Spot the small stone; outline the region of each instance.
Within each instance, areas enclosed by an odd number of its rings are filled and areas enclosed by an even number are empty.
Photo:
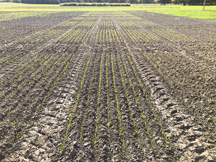
[[[32,130],[36,131],[37,133],[38,131],[38,127],[32,127]]]
[[[40,151],[38,150],[37,151],[36,149],[35,154],[37,157],[40,153]]]
[[[73,143],[72,143],[75,149],[78,148],[78,142],[77,141],[73,141]]]
[[[86,142],[86,144],[85,142],[83,146],[85,147],[91,144],[89,143],[91,142]]]
[[[30,136],[37,136],[39,134],[35,131],[29,131]]]
[[[37,145],[39,146],[43,146],[45,143],[48,137],[46,136],[39,136],[36,142]]]
[[[62,93],[61,96],[61,98],[66,98],[67,94],[68,93]]]
[[[63,99],[59,99],[56,103],[59,104],[61,104],[65,101]]]
[[[185,144],[180,144],[180,147],[182,150],[186,148],[188,146]]]

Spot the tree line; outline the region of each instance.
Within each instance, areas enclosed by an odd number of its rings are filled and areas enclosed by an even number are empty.
[[[180,4],[187,5],[185,4],[192,5],[201,5],[203,4],[203,0],[4,0],[7,2],[27,3],[32,4],[53,4],[68,3],[72,2],[81,3],[123,3],[140,4],[156,3],[165,4],[173,3],[176,4]],[[206,4],[212,5],[216,5],[216,0],[206,0]]]
[[[68,3],[72,2],[81,3],[133,3],[131,4],[140,3],[155,3],[154,0],[4,0],[7,2],[25,3],[34,4],[53,4]]]

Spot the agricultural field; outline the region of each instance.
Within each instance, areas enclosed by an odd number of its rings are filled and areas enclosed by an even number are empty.
[[[169,162],[216,161],[216,45],[216,20],[204,20],[140,11],[69,11],[51,12],[27,11],[13,12],[5,11],[0,13],[0,162],[28,162],[33,161],[42,162],[65,161],[88,162],[119,162],[123,161],[138,162],[155,162],[164,161]]]

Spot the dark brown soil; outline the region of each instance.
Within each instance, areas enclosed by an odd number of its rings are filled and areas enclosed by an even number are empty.
[[[0,162],[35,161],[39,162],[68,161],[110,162],[125,161],[135,162],[182,161],[186,162],[199,161],[216,161],[215,135],[216,107],[216,81],[215,46],[216,30],[214,21],[174,17],[174,16],[143,12],[101,12],[89,13],[88,17],[81,12],[67,12],[53,14],[49,17],[41,18],[29,18],[0,22],[0,24],[8,27],[0,30],[0,151]],[[29,29],[24,29],[25,24],[29,25]],[[5,29],[9,34],[2,34]]]

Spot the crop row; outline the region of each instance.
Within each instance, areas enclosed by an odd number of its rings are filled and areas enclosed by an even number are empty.
[[[54,29],[49,30],[51,29],[47,30],[46,30],[35,34],[30,36],[30,37],[25,38],[23,41],[23,43],[40,43],[40,44],[44,43],[48,40],[52,39],[52,38],[64,33],[66,31],[62,30]]]
[[[59,26],[66,27],[71,27],[79,23],[79,21],[69,21],[65,22],[59,25]],[[77,18],[79,18],[78,16]]]
[[[125,148],[125,132],[124,128],[122,124],[122,120],[121,109],[119,99],[118,89],[116,83],[115,69],[114,65],[113,56],[111,53],[111,62],[112,72],[113,76],[112,74],[113,81],[114,91],[116,102],[116,107],[118,119],[119,132],[120,134],[122,147],[124,151]],[[124,152],[123,153],[124,155]]]
[[[94,78],[95,68],[97,59],[94,60],[94,65],[92,70],[91,75],[90,83],[88,89],[88,94],[87,99],[85,105],[86,103],[85,109],[84,107],[83,118],[81,128],[81,132],[80,139],[82,142],[84,131],[84,130],[87,118],[87,113],[89,106],[91,89],[93,84]]]
[[[96,54],[95,55],[95,60],[92,59],[91,66],[94,70],[91,68],[88,69],[92,71],[89,73],[88,71],[88,76],[85,77],[87,78],[91,78],[91,85],[89,85],[89,81],[87,79],[84,86],[81,99],[79,105],[79,113],[77,110],[76,116],[78,117],[80,112],[82,115],[84,120],[85,118],[85,123],[81,126],[81,130],[82,130],[83,128],[83,132],[81,131],[82,135],[83,139],[80,141],[82,146],[83,144],[84,146],[83,150],[87,148],[85,147],[91,148],[91,152],[96,152],[96,150],[101,150],[105,142],[106,143],[108,144],[108,140],[103,138],[106,136],[106,129],[104,129],[104,125],[106,128],[106,113],[104,113],[106,108],[101,105],[105,104],[103,103],[105,94],[103,90],[105,87],[104,83],[105,79],[104,75],[105,66],[103,65],[105,61],[104,53],[98,53]],[[83,109],[87,111],[85,115],[82,109],[80,107],[83,102],[87,104],[87,100],[90,104],[83,106],[88,109]],[[98,159],[100,155],[96,154],[94,156],[95,159]],[[85,144],[87,141],[89,144],[87,147]],[[87,156],[92,156],[90,152]],[[76,122],[76,118],[73,122],[73,123]],[[101,141],[103,144],[101,147]],[[85,93],[88,91],[88,94]],[[104,140],[103,143],[101,140]],[[102,52],[102,48],[100,51]],[[89,102],[87,99],[89,98]],[[97,57],[98,55],[99,54],[99,57]],[[71,134],[73,131],[72,129]]]
[[[0,64],[0,68],[1,68],[7,64],[11,62],[12,62],[18,58],[18,56],[14,56],[12,57],[8,57],[2,58],[2,62]]]
[[[98,20],[99,18],[99,16],[97,16],[91,15],[93,16],[89,16],[87,19],[87,20],[90,24],[92,20],[93,22]]]
[[[103,43],[107,42],[105,43],[118,42],[122,42],[123,39],[122,38],[118,30],[116,29],[117,30],[111,29],[107,29],[105,30],[99,29],[96,34],[95,42],[99,43]]]
[[[79,42],[83,42],[84,40],[88,35],[90,31],[89,29],[72,29],[70,32],[60,38],[59,38],[58,42],[65,43]]]
[[[109,27],[115,27],[115,26],[114,22],[110,20],[111,21],[100,21],[100,24],[99,24],[102,29],[104,26],[104,28]]]
[[[152,41],[156,41],[159,39],[157,38],[153,35],[149,33],[148,32],[141,29],[123,29],[127,35],[134,43],[137,42],[145,42]]]
[[[144,21],[142,20],[140,21],[133,21],[136,23],[143,26],[156,26],[156,24],[152,22],[148,21]]]
[[[134,27],[132,28],[136,27],[136,24],[138,24],[142,26],[155,26],[156,24],[150,21],[144,21],[142,18],[134,16],[130,14],[128,15],[130,16],[124,17],[124,15],[122,19],[122,16],[115,16],[115,18],[118,22],[120,26],[127,27]]]
[[[64,13],[53,13],[49,12],[45,17],[36,16],[32,17],[27,17],[23,19],[19,19],[15,20],[7,21],[0,22],[0,46],[2,43],[2,45],[6,44],[11,43],[10,46],[14,45],[16,43],[21,42],[21,40],[27,36],[29,36],[32,34],[34,34],[43,30],[52,29],[56,26],[74,17],[78,16],[83,13],[82,12]],[[18,14],[21,13],[23,12],[19,12]],[[31,13],[34,14],[34,12]],[[44,12],[39,12],[42,13]]]
[[[117,12],[112,12],[112,15],[117,16],[122,16],[126,17],[131,16],[131,14],[127,12],[121,11]]]
[[[71,19],[71,21],[81,21],[85,19],[86,19],[86,17],[82,15]]]
[[[87,20],[79,24],[78,23],[78,27],[86,28],[90,28],[94,26],[96,22],[97,18],[96,20],[89,21],[87,18]]]
[[[118,21],[119,25],[122,27],[135,27],[135,24],[129,21],[125,21],[127,20],[123,21]]]
[[[136,142],[140,148],[136,151],[140,152],[146,144],[142,139],[143,137],[143,128],[139,127],[143,124],[145,127],[145,133],[148,137],[149,141],[153,149],[156,145],[152,135],[152,132],[156,131],[164,139],[164,143],[170,144],[170,141],[167,136],[164,128],[161,121],[162,121],[152,105],[149,97],[147,94],[141,79],[140,78],[129,55],[127,54],[121,54],[111,55],[111,62],[113,77],[113,83],[116,102],[116,109],[118,116],[119,133],[120,133],[122,149],[122,156],[126,158],[130,155],[126,155],[131,151],[127,147],[126,141],[131,140],[127,137],[131,135],[136,136]],[[146,104],[142,105],[138,97],[136,97],[137,95],[134,84],[138,83],[138,86],[141,91],[144,98]],[[148,111],[151,112],[153,119],[155,128],[148,124],[149,116],[147,118],[144,114]],[[132,77],[134,81],[130,80],[131,77],[128,71],[129,68],[132,69],[132,74],[135,78]],[[130,128],[124,123],[131,123]],[[141,119],[142,124],[140,122],[137,118]],[[126,59],[129,64],[125,64]],[[119,87],[120,86],[124,89],[120,89]],[[140,112],[139,115],[137,115],[137,112]],[[115,82],[118,81],[118,84]],[[144,106],[146,107],[141,107]],[[127,131],[127,136],[126,134]]]
[[[103,15],[102,20],[103,21],[112,21],[112,18],[110,14],[108,13],[106,13],[110,15]]]
[[[94,139],[93,139],[95,147],[97,146],[98,138],[98,136],[97,135],[100,122],[99,116],[100,112],[101,98],[101,88],[102,82],[103,66],[103,59],[104,55],[102,54],[101,53],[100,64],[100,71],[98,88],[97,97],[96,115],[95,124],[95,128]]]
[[[10,49],[1,56],[2,58],[1,62],[0,63],[0,70],[5,69],[3,68],[8,66],[6,65],[9,65],[15,62],[21,58],[23,56],[24,56],[27,49],[35,51],[35,46],[33,44],[29,44],[32,42],[36,43],[41,44],[45,42],[49,39],[53,38],[56,35],[52,35],[56,32],[54,31],[55,32],[50,32],[47,34],[45,34],[45,37],[40,37],[39,34],[34,35],[35,39],[37,37],[39,39],[36,39],[35,40],[30,37],[28,37],[22,41],[26,43],[25,46],[27,48],[23,48],[18,51],[17,51],[19,47],[12,48]],[[59,34],[63,31],[57,31],[58,35]],[[26,62],[25,63],[23,59],[23,64],[27,63]],[[27,41],[28,40],[30,41]]]
[[[190,37],[180,33],[178,33],[170,29],[152,29],[153,32],[161,36],[162,37],[166,38],[167,40],[174,41],[189,41],[194,39]]]
[[[137,17],[132,15],[128,17],[130,20],[136,21],[143,20],[141,17]]]
[[[0,78],[3,80],[1,80],[0,85],[1,85],[0,87],[2,88],[1,90],[1,94],[4,93],[4,90],[3,90],[5,86],[11,84],[11,82],[13,82],[17,80],[22,77],[22,73],[25,71],[26,72],[30,72],[27,70],[32,70],[30,69],[33,68],[34,64],[33,66],[32,62],[36,62],[35,61],[40,59],[43,56],[43,57],[47,57],[48,55],[45,56],[41,55],[39,55],[32,57],[32,58],[25,62],[21,64],[21,66],[17,68],[15,74],[14,73],[10,74],[8,74],[6,75],[12,79],[8,80],[4,80],[3,78],[5,77]],[[30,68],[28,67],[32,67]]]
[[[106,68],[106,73],[105,71],[106,75],[106,91],[107,97],[106,95],[107,105],[107,126],[108,132],[109,144],[111,144],[110,139],[110,135],[111,133],[110,129],[111,119],[110,114],[111,116],[110,109],[110,100],[109,93],[110,89],[109,87],[110,83],[109,80],[108,65],[108,59],[106,55],[106,60],[105,64]]]
[[[1,109],[1,125],[11,114],[16,113],[18,107],[22,105],[26,102],[26,98],[28,98],[33,91],[32,90],[38,86],[44,79],[43,79],[56,65],[62,58],[65,55],[44,55],[44,53],[35,56],[24,63],[18,69],[18,73],[13,73],[16,75],[12,75],[10,80],[7,82],[4,81],[1,83],[2,87],[1,92],[2,92],[1,97],[1,107],[6,109]],[[7,103],[9,103],[15,99],[16,100],[16,104],[11,107],[11,105],[7,107]],[[17,121],[17,119],[13,121],[11,125],[14,126]],[[28,83],[31,83],[31,89],[27,88],[29,87]],[[21,95],[21,99],[20,97],[20,93],[25,95]],[[41,71],[46,70],[46,73]],[[7,88],[9,85],[10,89]],[[23,117],[24,113],[22,113]],[[43,90],[39,88],[41,90],[39,91]]]

